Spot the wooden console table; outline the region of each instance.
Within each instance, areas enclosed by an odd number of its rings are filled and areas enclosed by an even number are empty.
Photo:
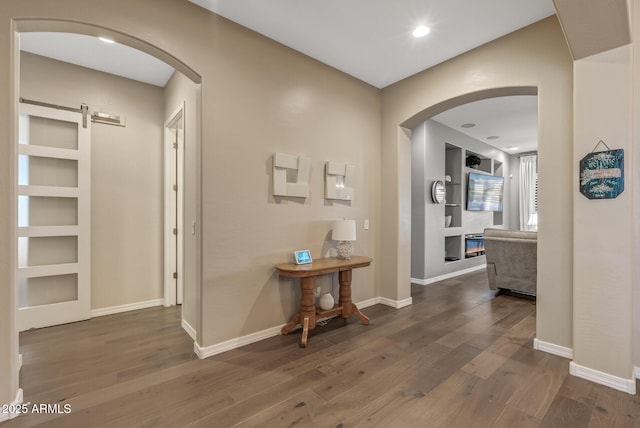
[[[348,260],[333,258],[327,258],[315,260],[309,264],[298,265],[293,263],[278,264],[276,268],[281,276],[301,278],[301,305],[300,312],[286,325],[281,330],[282,335],[287,334],[297,325],[301,323],[303,330],[300,346],[307,347],[308,331],[315,328],[317,318],[327,317],[339,314],[345,320],[354,315],[360,319],[364,325],[368,325],[370,321],[356,306],[351,299],[351,291],[352,269],[369,266],[372,261],[371,257],[355,256]],[[327,274],[339,271],[339,302],[333,309],[323,310],[315,308],[315,277]]]

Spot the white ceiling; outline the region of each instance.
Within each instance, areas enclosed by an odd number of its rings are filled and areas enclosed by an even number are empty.
[[[431,118],[440,123],[478,140],[491,145],[511,154],[528,152],[537,150],[537,127],[538,121],[537,110],[537,96],[512,96],[486,99],[466,104],[444,112]],[[461,127],[465,124],[476,124],[472,127]],[[497,137],[497,139],[487,139],[487,137]]]
[[[322,0],[190,0],[190,1],[379,88],[382,88],[511,32],[554,14],[555,10],[551,0]],[[425,38],[415,39],[411,33],[418,24],[429,26],[432,30]]]
[[[188,0],[379,88],[387,86],[416,73],[555,13],[552,0],[328,0],[322,2],[306,0]],[[118,44],[107,44],[94,37],[67,33],[21,33],[21,50],[163,87],[174,71],[169,65],[140,51]],[[440,114],[435,119],[444,124],[511,153],[535,150],[537,122],[537,97],[505,97],[476,102]],[[428,25],[432,30],[426,37],[418,39],[410,35],[416,25]],[[475,128],[460,128],[461,123],[477,123]],[[485,140],[492,135],[500,136],[499,140]],[[517,146],[517,150],[506,150],[504,146]]]
[[[174,71],[171,66],[143,52],[118,43],[105,43],[95,37],[77,34],[45,32],[20,33],[20,46],[21,50],[108,73],[157,86],[164,87]]]

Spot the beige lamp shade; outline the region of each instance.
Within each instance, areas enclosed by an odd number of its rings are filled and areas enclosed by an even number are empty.
[[[356,224],[355,220],[351,219],[336,220],[333,225],[332,236],[332,240],[341,241],[356,241]]]

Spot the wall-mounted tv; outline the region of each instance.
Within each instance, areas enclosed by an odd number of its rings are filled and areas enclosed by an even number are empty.
[[[504,178],[502,177],[484,174],[470,172],[468,176],[467,195],[467,210],[472,211],[503,211]]]

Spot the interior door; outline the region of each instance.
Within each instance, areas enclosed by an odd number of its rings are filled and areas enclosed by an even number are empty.
[[[165,125],[165,191],[164,195],[165,203],[165,232],[164,301],[165,306],[179,305],[183,304],[184,286],[183,270],[184,264],[183,198],[184,154],[184,130],[183,107],[181,107],[169,118]]]
[[[90,129],[91,121],[80,113],[21,103],[19,119],[18,171],[18,244],[17,289],[18,301],[17,324],[19,331],[77,321],[90,318],[90,264],[91,260],[90,241]]]

